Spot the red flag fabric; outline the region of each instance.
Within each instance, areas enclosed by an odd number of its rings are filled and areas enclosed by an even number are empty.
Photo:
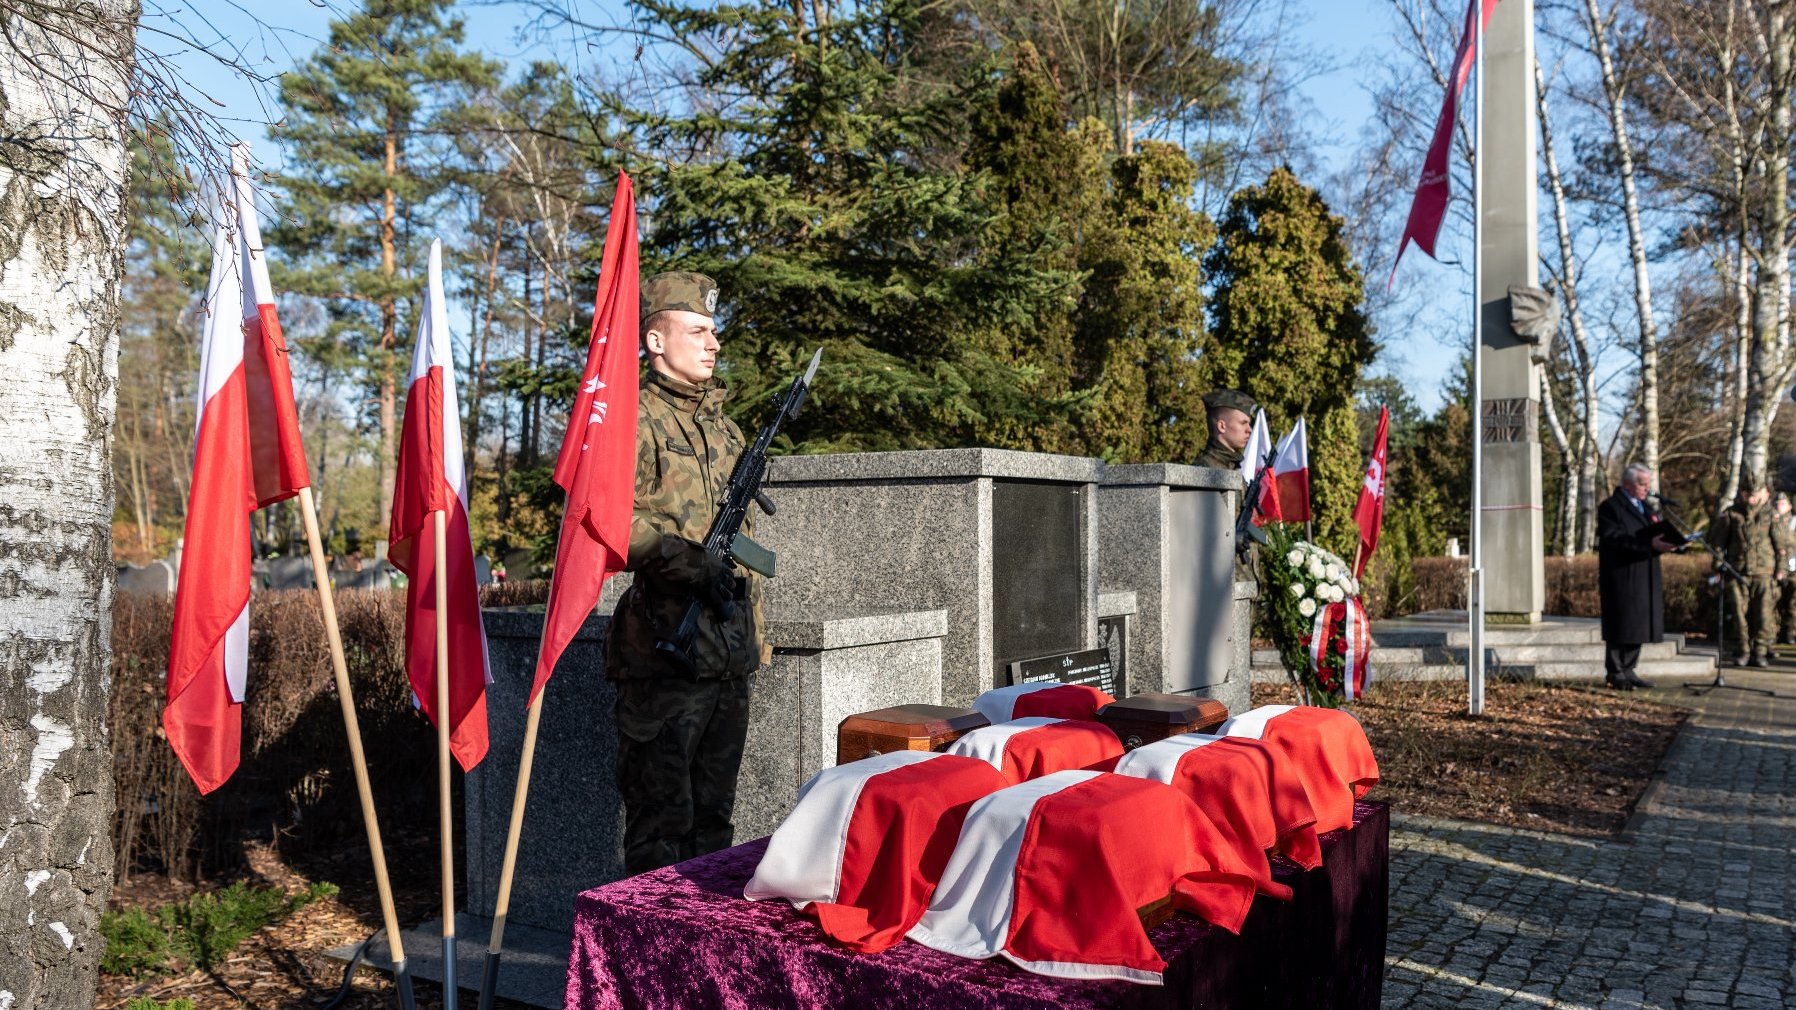
[[[1304,418],[1299,418],[1291,432],[1279,442],[1267,479],[1262,485],[1260,520],[1284,522],[1306,522],[1311,520],[1307,432]]]
[[[1424,163],[1387,286],[1394,281],[1397,266],[1410,241],[1431,257],[1436,257],[1435,245],[1450,196],[1450,167],[1452,136],[1457,114],[1457,100],[1475,61],[1477,43],[1499,0],[1470,0],[1446,92]],[[1474,17],[1480,17],[1475,29]]]
[[[468,493],[441,266],[441,242],[433,241],[429,255],[428,278],[402,427],[391,519],[389,559],[408,576],[406,619],[406,666],[412,690],[434,725],[441,715],[437,710],[436,621],[448,621],[448,668],[450,749],[464,770],[474,768],[488,748],[485,689],[490,677],[467,512]],[[443,558],[436,557],[433,512],[445,512],[447,536]],[[447,579],[447,614],[437,613],[436,578]]]
[[[562,652],[596,604],[605,580],[625,567],[634,502],[638,396],[639,269],[637,232],[632,183],[628,175],[620,173],[604,248],[587,359],[553,476],[567,494],[538,661],[529,700],[533,702],[548,680]]]
[[[1389,414],[1388,407],[1382,408],[1370,459],[1360,494],[1354,512],[1354,518],[1359,530],[1360,547],[1354,566],[1354,575],[1356,579],[1363,573],[1375,550],[1381,530],[1385,491],[1385,475]]]
[[[240,760],[241,708],[247,686],[247,654],[252,555],[250,516],[257,508],[288,498],[309,483],[286,356],[263,254],[248,174],[248,151],[240,144],[234,152],[235,169],[229,209],[215,238],[199,377],[193,475],[172,624],[163,727],[171,746],[202,794],[215,790],[235,772]]]

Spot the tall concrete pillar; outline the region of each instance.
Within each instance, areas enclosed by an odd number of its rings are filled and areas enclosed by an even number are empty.
[[[1544,606],[1543,489],[1539,432],[1540,365],[1534,361],[1535,345],[1520,339],[1511,326],[1509,287],[1538,285],[1536,98],[1534,83],[1534,0],[1505,0],[1497,5],[1486,30],[1484,132],[1482,149],[1484,194],[1481,224],[1482,281],[1478,295],[1482,314],[1483,514],[1484,590],[1488,620],[1505,622],[1538,621]]]

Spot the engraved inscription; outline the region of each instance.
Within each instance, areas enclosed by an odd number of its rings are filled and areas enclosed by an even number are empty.
[[[1538,414],[1535,400],[1524,397],[1507,399],[1487,400],[1483,402],[1483,439],[1485,443],[1514,443],[1534,441],[1538,439]]]

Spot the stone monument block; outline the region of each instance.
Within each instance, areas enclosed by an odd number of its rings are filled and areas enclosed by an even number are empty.
[[[1243,484],[1238,473],[1176,464],[1135,464],[1107,466],[1099,493],[1099,582],[1106,589],[1128,589],[1135,594],[1137,612],[1128,637],[1129,692],[1160,692],[1198,695],[1222,700],[1233,712],[1245,709],[1250,675],[1248,634],[1236,614],[1238,591],[1234,581],[1234,523]]]
[[[767,491],[780,511],[758,520],[755,538],[778,553],[781,577],[769,585],[768,599],[788,612],[876,609],[946,610],[940,703],[963,706],[984,690],[1007,682],[1005,665],[1016,660],[1097,647],[1097,487],[1103,464],[1095,459],[977,448],[966,449],[780,457],[771,461]],[[914,702],[937,700],[918,695],[894,700]]]

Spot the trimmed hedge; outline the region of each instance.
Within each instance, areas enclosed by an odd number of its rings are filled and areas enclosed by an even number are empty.
[[[308,590],[258,592],[251,609],[249,687],[243,710],[242,764],[229,782],[202,798],[168,745],[161,725],[173,597],[119,593],[113,607],[112,693],[109,712],[117,796],[113,833],[121,877],[136,869],[159,869],[180,880],[235,863],[245,838],[273,838],[288,855],[330,847],[366,844],[317,595]],[[433,822],[436,790],[419,786],[435,779],[435,736],[427,720],[413,706],[403,667],[403,594],[395,592],[341,591],[336,596],[340,630],[383,837]],[[503,606],[544,602],[548,585],[538,582],[485,586],[482,605]]]
[[[1710,560],[1705,556],[1669,554],[1661,558],[1664,582],[1665,628],[1669,632],[1709,638],[1715,631],[1717,613]],[[1596,556],[1586,555],[1573,558],[1550,557],[1545,560],[1546,612],[1555,616],[1600,617],[1598,592]],[[1466,608],[1466,558],[1429,557],[1415,559],[1412,565],[1414,603],[1402,612]],[[1382,607],[1373,617],[1401,616]]]

